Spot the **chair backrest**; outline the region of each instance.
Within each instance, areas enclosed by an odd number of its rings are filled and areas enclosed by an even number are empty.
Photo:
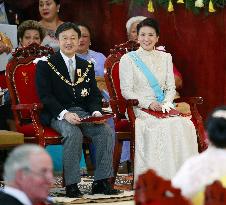
[[[139,177],[136,183],[135,192],[135,204],[138,205],[191,205],[191,203],[181,195],[181,193],[180,189],[175,188],[171,186],[171,181],[169,180],[164,179],[156,174],[153,170],[148,170],[147,172],[139,176]]]
[[[35,44],[31,44],[31,45],[25,48],[19,48],[14,54],[13,52],[13,57],[7,65],[6,70],[6,79],[11,99],[12,106],[17,105],[26,104],[41,103],[38,96],[36,90],[35,80],[36,66],[33,62],[34,59],[38,57],[46,56],[50,55],[54,53],[52,49]],[[13,110],[14,117],[16,121],[16,124],[20,124],[23,121],[25,121],[31,118],[29,110],[17,111]]]
[[[126,101],[123,97],[121,93],[119,77],[119,62],[122,55],[130,51],[137,50],[139,46],[139,44],[133,41],[126,41],[128,42],[118,45],[116,45],[115,48],[110,50],[110,54],[107,58],[105,62],[105,79],[109,93],[110,97],[112,100],[116,100],[121,103],[114,103],[110,99],[110,104],[113,111],[116,115],[116,118],[120,119],[125,117],[124,116],[126,111]]]
[[[205,190],[205,200],[204,205],[225,205],[226,203],[226,188],[224,188],[220,181],[214,181],[212,184],[207,186]]]

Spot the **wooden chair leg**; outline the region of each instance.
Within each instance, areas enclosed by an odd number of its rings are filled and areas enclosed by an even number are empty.
[[[116,139],[115,144],[113,156],[113,164],[114,176],[112,180],[111,181],[113,187],[114,185],[118,171],[120,162],[121,152],[122,154],[122,149],[123,141]]]

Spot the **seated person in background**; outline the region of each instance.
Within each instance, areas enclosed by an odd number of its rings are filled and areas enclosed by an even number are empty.
[[[198,153],[197,137],[195,127],[190,119],[180,116],[164,118],[157,118],[141,109],[163,112],[174,107],[172,103],[175,96],[175,82],[173,74],[173,69],[172,58],[170,54],[162,51],[155,50],[153,46],[158,42],[160,33],[158,23],[155,19],[150,18],[146,18],[137,25],[138,40],[140,44],[140,48],[136,51],[130,52],[122,56],[119,65],[119,70],[120,86],[122,94],[125,99],[138,99],[139,105],[133,108],[136,116],[135,129],[135,152],[134,177],[136,182],[138,176],[149,169],[154,169],[159,175],[168,179],[173,178],[180,167],[186,159]]]
[[[205,124],[208,137],[210,144],[208,149],[200,154],[191,158],[186,161],[175,176],[172,181],[173,186],[181,189],[184,196],[193,201],[195,205],[202,205],[204,197],[203,194],[206,186],[212,184],[216,180],[225,179],[226,173],[226,139],[226,106],[222,106],[215,109],[209,116]],[[225,181],[222,182],[225,184]]]
[[[37,21],[31,20],[27,20],[23,22],[22,22],[18,28],[17,35],[18,35],[19,43],[19,47],[26,47],[33,43],[36,43],[40,45],[45,37],[46,33],[45,31]]]
[[[138,39],[137,38],[137,25],[142,21],[148,17],[140,16],[134,16],[136,17],[132,17],[127,21],[126,26],[128,40],[136,41],[136,43]]]
[[[52,162],[50,157],[46,151],[41,147],[37,145],[33,144],[25,144],[27,145],[22,145],[16,148],[9,154],[4,165],[4,171],[3,178],[4,176],[5,187],[0,192],[0,204],[11,205],[34,205],[38,203],[46,201],[48,198],[49,191],[54,179],[53,177]]]
[[[42,43],[42,45],[51,47],[53,48],[55,52],[59,50],[59,46],[58,41],[55,36],[56,28],[64,22],[59,18],[60,2],[60,0],[39,0],[39,11],[41,18],[41,19],[39,22],[44,29],[45,29],[47,34],[44,39]]]
[[[104,76],[104,65],[106,58],[102,53],[94,51],[89,48],[91,44],[91,31],[89,27],[87,25],[83,24],[79,24],[78,26],[81,32],[81,38],[79,39],[79,43],[78,47],[76,51],[77,55],[78,56],[85,60],[90,61],[94,64],[95,75],[98,76]]]
[[[22,47],[26,47],[33,43],[41,44],[41,43],[45,36],[45,32],[44,30],[37,21],[32,20],[28,20],[23,22],[22,22],[18,28],[17,35],[18,35],[19,43],[19,48]],[[15,130],[15,124],[13,120],[13,116],[12,114],[10,100],[8,91],[5,91],[3,97],[1,98],[0,96],[0,129],[6,129]],[[9,60],[13,59],[12,58],[12,55],[10,54]],[[4,126],[4,127],[1,126],[5,125]]]
[[[74,23],[67,22],[60,25],[56,31],[56,36],[59,41],[60,50],[46,61],[39,61],[37,65],[36,81],[38,93],[41,101],[44,105],[44,109],[42,113],[42,120],[44,124],[48,124],[63,136],[63,155],[64,175],[66,187],[66,196],[71,197],[81,197],[82,195],[77,185],[81,180],[79,164],[82,152],[83,135],[90,137],[96,149],[96,167],[94,175],[94,181],[92,185],[92,194],[104,194],[109,195],[118,193],[118,191],[111,188],[109,178],[113,176],[112,160],[113,144],[113,134],[111,128],[103,121],[98,124],[92,123],[81,123],[81,118],[88,116],[101,116],[101,96],[95,80],[95,74],[93,64],[76,56],[76,51],[81,33],[79,29]]]

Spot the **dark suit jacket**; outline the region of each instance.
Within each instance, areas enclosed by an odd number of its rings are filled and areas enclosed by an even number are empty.
[[[23,205],[22,203],[15,198],[10,195],[7,194],[1,191],[0,192],[0,204],[3,205]]]
[[[4,0],[4,4],[7,17],[9,24],[10,24],[14,25],[12,24],[19,25],[23,20],[23,18],[21,12],[20,13],[17,9],[13,8],[13,6],[5,1]]]
[[[37,90],[41,101],[44,105],[44,111],[41,119],[43,123],[49,125],[51,118],[56,118],[64,109],[68,109],[71,107],[80,107],[91,114],[95,111],[101,111],[101,95],[96,83],[95,76],[94,68],[93,64],[76,56],[75,55],[76,60],[75,81],[76,83],[79,78],[78,73],[81,73],[80,77],[84,75],[85,72],[87,72],[84,77],[83,81],[74,86],[72,86],[66,83],[65,80],[71,82],[70,79],[67,67],[59,51],[49,58],[49,62],[55,67],[56,71],[55,73],[47,61],[40,61],[37,63],[36,80]],[[59,75],[56,73],[59,72]]]

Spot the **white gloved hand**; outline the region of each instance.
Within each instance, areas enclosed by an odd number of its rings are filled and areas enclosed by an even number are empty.
[[[162,106],[162,111],[163,113],[168,112],[169,114],[169,112],[173,107],[174,109],[174,105],[170,102],[165,102]]]

